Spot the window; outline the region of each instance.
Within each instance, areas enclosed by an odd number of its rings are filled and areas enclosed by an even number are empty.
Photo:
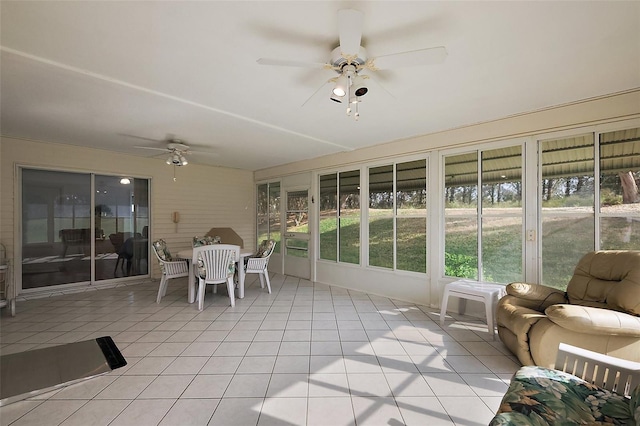
[[[337,261],[338,218],[337,207],[337,182],[338,174],[334,173],[320,176],[319,195],[319,258],[324,260]]]
[[[378,167],[373,167],[369,169],[369,208],[368,212],[369,216],[369,265],[387,268],[393,268],[393,255],[394,237],[393,220],[394,214],[393,165]]]
[[[594,250],[594,138],[593,133],[565,138],[541,141],[539,147],[541,178],[539,183],[541,211],[541,250],[542,284],[564,289],[572,276],[576,264],[585,253]]]
[[[309,232],[308,211],[308,192],[306,189],[301,191],[297,190],[286,192],[286,206],[287,204],[286,217],[285,255],[303,258],[308,258],[308,247],[309,243],[308,236]],[[296,234],[307,234],[306,238],[297,238]]]
[[[481,153],[481,183],[482,187],[481,206],[481,263],[482,279],[487,281],[504,283],[523,280],[523,238],[522,177],[522,146],[518,145],[494,150],[486,150]]]
[[[272,182],[274,183],[259,184],[257,190],[257,242],[259,243],[266,239],[272,239],[277,242],[274,253],[280,253],[281,251],[280,189],[280,182]]]
[[[469,153],[445,157],[444,175],[445,188],[444,192],[445,200],[445,275],[449,276],[473,279],[479,279],[478,268],[478,212],[477,208],[478,176],[478,152]]]
[[[516,145],[503,148],[479,151],[445,157],[445,201],[445,275],[450,276],[496,282],[511,282],[523,279],[523,258],[522,155],[522,145]]]
[[[547,285],[562,289],[566,287],[580,258],[591,250],[629,249],[640,250],[640,196],[638,192],[640,181],[640,127],[597,134],[592,133],[553,140],[540,141],[541,171],[542,178],[540,195],[542,216],[542,282]]]
[[[426,273],[426,159],[369,168],[369,265],[385,268]]]
[[[360,170],[320,175],[320,196],[319,200],[320,216],[319,221],[320,259],[336,261],[338,259],[343,263],[360,264]]]
[[[631,129],[600,134],[599,139],[600,163],[600,181],[599,206],[600,216],[599,220],[600,228],[600,249],[625,249],[636,250],[640,249],[640,195],[638,189],[640,185],[640,128]]]

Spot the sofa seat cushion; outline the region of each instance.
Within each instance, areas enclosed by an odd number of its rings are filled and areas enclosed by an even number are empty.
[[[502,400],[498,413],[489,426],[508,425],[592,425],[596,424],[635,425],[632,401],[620,395],[600,388],[565,372],[534,366],[524,366],[516,372],[506,393]]]
[[[544,311],[548,318],[556,324],[566,329],[581,333],[640,337],[640,317],[607,309],[584,306],[565,304],[558,304],[549,307]]]

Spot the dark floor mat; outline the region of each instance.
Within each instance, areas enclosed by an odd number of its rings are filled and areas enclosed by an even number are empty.
[[[103,374],[126,365],[126,361],[110,336],[106,336],[95,339],[0,356],[0,407],[21,400]]]

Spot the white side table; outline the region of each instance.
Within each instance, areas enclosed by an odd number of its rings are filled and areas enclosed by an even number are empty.
[[[473,300],[483,302],[485,306],[488,330],[493,339],[495,340],[495,308],[499,299],[506,294],[505,286],[500,284],[480,282],[468,280],[459,280],[448,283],[445,287],[441,305],[440,324],[444,326],[448,300],[449,296],[457,297],[461,299],[460,310],[463,315],[466,308],[466,300]]]

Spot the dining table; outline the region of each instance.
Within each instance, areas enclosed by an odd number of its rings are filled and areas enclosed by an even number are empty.
[[[193,248],[184,249],[177,252],[177,257],[179,258],[188,260],[190,265],[191,270],[189,274],[188,285],[188,303],[194,303],[196,298],[196,273],[195,267],[196,262],[193,261]],[[236,260],[236,267],[238,279],[238,293],[237,297],[241,299],[244,298],[244,286],[245,278],[244,259],[254,254],[254,251],[245,249],[240,249],[240,258]]]

